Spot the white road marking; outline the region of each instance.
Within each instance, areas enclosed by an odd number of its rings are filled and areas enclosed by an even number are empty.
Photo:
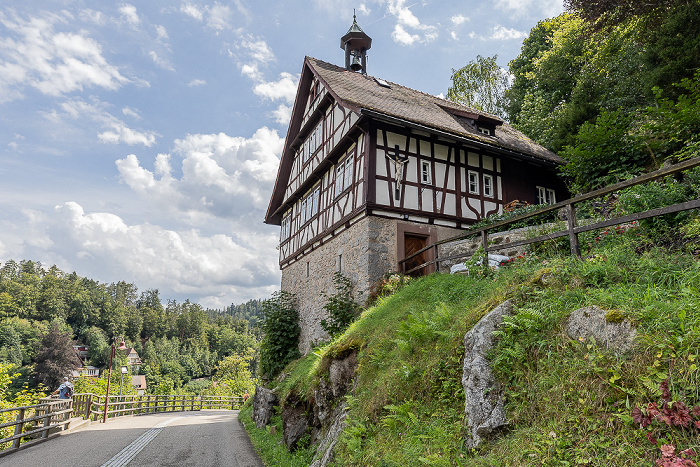
[[[179,416],[161,422],[156,425],[144,433],[112,458],[102,465],[101,467],[124,467],[164,429],[169,424],[183,417]]]

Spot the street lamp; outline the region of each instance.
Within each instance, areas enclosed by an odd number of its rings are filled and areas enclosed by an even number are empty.
[[[126,366],[121,366],[121,373],[120,386],[120,390],[119,394],[120,396],[122,395],[123,379],[124,375],[128,373],[128,367]]]
[[[124,339],[121,337],[116,337],[114,341],[111,346],[110,360],[109,364],[108,379],[105,403],[103,419],[103,423],[105,423],[107,418],[108,407],[109,401],[109,392],[111,379],[111,375],[112,363],[115,352],[115,348],[121,350],[126,350],[127,348],[125,345]],[[116,347],[118,339],[120,342],[119,346]]]

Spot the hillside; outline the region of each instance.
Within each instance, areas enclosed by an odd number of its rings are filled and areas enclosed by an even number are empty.
[[[649,417],[649,426],[641,429],[638,412],[633,422],[633,409],[655,401],[663,414],[661,383],[667,381],[673,403],[667,405],[669,415],[700,404],[700,390],[696,357],[700,349],[700,263],[697,256],[697,219],[680,230],[686,234],[684,247],[672,250],[654,243],[641,228],[610,230],[589,238],[588,256],[583,261],[563,254],[553,243],[497,272],[469,276],[431,275],[414,281],[364,311],[343,335],[284,369],[285,378],[275,383],[283,407],[311,405],[328,380],[329,362],[358,349],[354,389],[347,394],[347,425],[336,444],[334,465],[377,466],[435,465],[453,466],[558,465],[614,466],[671,464],[675,455],[688,448],[700,453],[695,421],[700,409],[685,413],[687,427],[677,426],[675,417],[666,423]],[[508,298],[515,303],[515,314],[499,329],[497,345],[489,357],[505,396],[508,427],[473,451],[465,449],[464,392],[461,384],[465,333],[489,311]],[[606,310],[609,321],[629,320],[638,332],[632,353],[617,356],[589,341],[573,341],[563,330],[564,321],[575,309],[594,304]],[[250,405],[241,417],[269,465],[309,465],[315,450],[313,428],[290,456],[280,443],[283,429],[279,415],[272,419],[278,428],[258,430],[250,421]]]

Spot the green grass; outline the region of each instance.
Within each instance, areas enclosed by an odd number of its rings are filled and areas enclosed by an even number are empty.
[[[262,429],[258,429],[251,418],[252,408],[252,398],[241,410],[238,417],[248,433],[253,445],[266,466],[308,467],[311,462],[313,455],[312,448],[298,449],[293,453],[289,453],[286,448],[283,441],[281,416],[277,414],[273,416],[269,425]]]
[[[633,407],[660,400],[659,383],[668,378],[673,397],[691,407],[700,403],[700,375],[697,360],[700,349],[700,263],[692,255],[646,247],[640,250],[638,234],[633,230],[593,243],[589,259],[580,260],[558,253],[556,244],[493,274],[478,277],[434,275],[416,280],[366,311],[339,338],[284,369],[290,375],[279,387],[282,397],[291,392],[308,400],[319,378],[324,376],[330,358],[359,348],[357,382],[353,395],[347,396],[349,425],[337,445],[335,465],[342,466],[607,466],[652,465],[661,452],[630,419]],[[489,357],[505,392],[509,428],[474,451],[464,450],[464,397],[461,385],[464,334],[485,314],[507,298],[514,299],[516,315],[500,330],[498,344]],[[638,344],[634,353],[620,358],[588,342],[573,342],[563,331],[564,322],[574,309],[595,304],[632,322],[638,330]],[[659,428],[659,442],[700,451],[697,431]],[[278,444],[263,432],[261,443]],[[294,465],[282,458],[268,465]]]

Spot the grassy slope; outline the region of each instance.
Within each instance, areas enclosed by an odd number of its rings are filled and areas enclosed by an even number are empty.
[[[646,432],[632,422],[630,415],[632,407],[660,399],[659,382],[669,377],[674,398],[692,406],[700,403],[696,357],[700,348],[700,267],[696,257],[654,249],[637,254],[632,230],[622,235],[610,235],[592,252],[598,255],[587,261],[545,253],[519,261],[496,274],[476,277],[435,275],[417,280],[368,310],[340,338],[291,365],[279,391],[309,396],[327,358],[348,348],[360,347],[356,392],[349,397],[349,426],[338,445],[336,465],[375,466],[438,465],[452,466],[589,465],[601,466],[652,465],[661,452],[645,438]],[[466,331],[494,306],[508,298],[514,299],[518,313],[500,333],[500,342],[490,358],[505,389],[510,428],[472,453],[463,448],[464,433],[462,376],[463,338]],[[625,318],[637,325],[640,342],[634,355],[618,358],[588,342],[572,342],[562,330],[564,321],[575,308],[595,304],[613,312],[610,319]],[[690,430],[664,428],[657,424],[659,444],[674,444],[679,450],[691,447],[700,452],[697,435]],[[281,459],[267,461],[272,465],[292,465]]]

